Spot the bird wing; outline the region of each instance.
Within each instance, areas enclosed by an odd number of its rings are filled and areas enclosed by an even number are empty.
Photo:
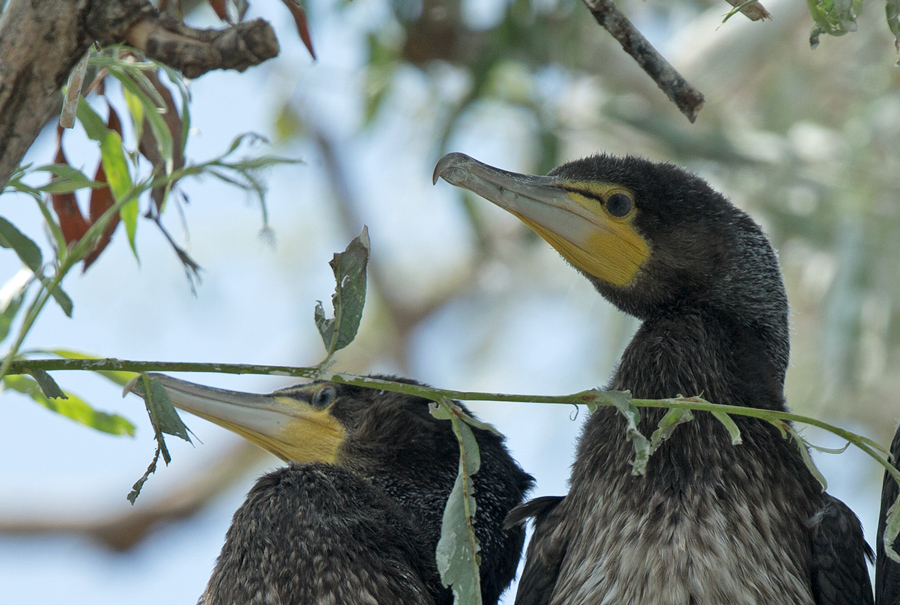
[[[517,524],[526,522],[530,518],[534,519],[534,532],[526,554],[526,561],[522,576],[518,584],[515,605],[547,605],[550,601],[567,547],[564,527],[561,523],[562,513],[558,506],[565,500],[560,496],[546,496],[536,498],[514,508],[506,518],[505,527],[511,527]]]
[[[900,605],[900,564],[888,558],[885,553],[883,539],[886,523],[887,511],[897,499],[900,490],[896,481],[886,472],[884,477],[876,546],[877,553],[875,582],[876,598],[877,605]],[[891,445],[891,451],[895,468],[900,462],[900,429],[898,429]],[[895,551],[900,552],[900,539],[896,539],[893,545]]]
[[[873,560],[873,553],[864,539],[861,525],[857,517],[843,502],[825,493],[825,504],[812,518],[810,524],[812,531],[812,559],[811,582],[814,600],[817,605],[873,605],[874,601],[870,579],[865,559]]]

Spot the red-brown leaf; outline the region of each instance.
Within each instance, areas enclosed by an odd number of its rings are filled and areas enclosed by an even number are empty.
[[[50,194],[52,205],[57,216],[64,239],[67,245],[80,240],[87,230],[89,225],[85,220],[78,206],[74,191],[64,193],[54,193]],[[57,127],[57,150],[54,163],[69,165],[69,164],[62,148],[63,127]]]
[[[306,47],[315,61],[316,55],[314,51],[308,26],[308,21],[304,9],[294,0],[283,0],[283,2],[291,12],[294,19],[300,37]]]
[[[96,222],[115,203],[109,187],[93,188],[91,195],[89,217],[90,224]],[[84,259],[83,271],[86,271],[100,255],[110,242],[112,236],[120,221],[118,213],[108,222],[95,247]],[[100,182],[107,182],[105,172],[101,163],[96,172],[94,180]]]
[[[229,21],[226,6],[226,0],[208,0],[209,4],[219,18],[223,21]]]
[[[146,72],[147,77],[164,101],[166,105],[166,112],[162,116],[169,129],[173,143],[173,166],[176,170],[184,167],[184,158],[181,151],[180,143],[182,138],[183,126],[182,119],[178,112],[171,92],[161,81],[156,72]],[[165,169],[164,160],[158,149],[158,143],[148,122],[145,117],[141,139],[139,143],[139,151],[153,166],[155,171],[160,173]],[[160,209],[165,197],[165,187],[155,187],[150,193],[158,211]]]

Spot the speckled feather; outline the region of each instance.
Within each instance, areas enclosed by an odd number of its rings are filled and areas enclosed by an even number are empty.
[[[435,562],[444,505],[454,483],[458,465],[458,445],[449,422],[433,418],[424,399],[345,385],[333,385],[338,393],[329,411],[348,431],[335,466],[322,464],[292,465],[261,477],[236,514],[202,601],[203,605],[312,605],[388,603],[449,605],[454,601],[449,590],[441,586]],[[475,529],[481,544],[482,595],[484,604],[495,604],[514,576],[524,540],[524,528],[503,529],[500,524],[508,512],[521,501],[534,481],[511,458],[499,435],[473,427],[482,454],[481,470],[474,477],[477,506]]]
[[[624,421],[613,409],[602,408],[588,418],[580,439],[567,497],[534,508],[536,523],[516,601],[517,605],[566,604],[719,605],[872,604],[873,598],[864,559],[868,552],[858,520],[843,504],[822,492],[794,446],[764,421],[735,416],[744,444],[733,447],[725,427],[702,411],[673,434],[650,459],[645,477],[631,476],[632,444],[625,439]],[[651,256],[632,283],[619,288],[587,275],[601,294],[625,312],[644,320],[614,373],[608,388],[630,390],[638,399],[698,395],[718,403],[784,410],[783,385],[788,359],[788,304],[775,254],[758,225],[700,179],[673,166],[632,158],[596,156],[559,167],[554,173],[576,182],[593,180],[624,185],[634,193],[637,210],[633,226],[650,244]],[[645,435],[653,431],[665,410],[645,409],[640,428]],[[529,515],[514,510],[513,521]]]

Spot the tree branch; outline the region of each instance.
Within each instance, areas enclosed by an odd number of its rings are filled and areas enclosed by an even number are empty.
[[[221,31],[192,29],[168,17],[162,17],[148,0],[45,0],[41,2],[26,0],[11,0],[0,18],[0,192],[55,108],[55,95],[63,85],[72,69],[95,41],[103,45],[126,43],[134,45],[148,56],[182,71],[189,77],[196,77],[212,69],[236,69],[241,71],[276,55],[279,49],[273,30],[267,23],[260,21],[246,22]]]
[[[676,105],[683,114],[693,123],[704,104],[704,95],[688,83],[674,68],[649,42],[618,9],[612,0],[583,0],[599,24],[618,40],[626,52],[634,58],[641,67],[656,83]]]

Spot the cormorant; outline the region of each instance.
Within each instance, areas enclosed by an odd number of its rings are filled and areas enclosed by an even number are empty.
[[[444,507],[458,473],[459,448],[450,423],[431,416],[427,400],[407,395],[321,381],[281,389],[269,395],[246,394],[202,386],[162,375],[151,375],[162,383],[175,406],[232,430],[290,464],[260,478],[234,516],[212,576],[200,601],[203,605],[278,605],[370,604],[451,605],[452,593],[441,586],[435,560]],[[510,456],[500,435],[473,427],[483,462],[474,478],[476,505],[475,530],[481,544],[481,584],[484,603],[495,604],[514,576],[524,541],[524,528],[504,530],[501,523],[509,511],[521,502],[534,481]]]
[[[601,407],[588,418],[580,436],[567,497],[538,498],[513,512],[510,523],[533,517],[536,525],[517,593],[516,605],[548,604],[737,605],[803,605],[872,604],[872,588],[864,559],[871,556],[858,519],[845,504],[828,495],[806,467],[796,446],[766,421],[733,415],[744,443],[734,446],[726,428],[709,413],[694,413],[694,420],[678,427],[650,458],[645,477],[632,475],[633,444],[626,439],[624,419],[613,407]],[[759,225],[700,178],[674,166],[632,157],[597,155],[562,165],[546,176],[521,175],[494,168],[456,152],[440,159],[433,176],[472,191],[517,216],[555,248],[615,306],[643,321],[613,373],[608,389],[629,390],[636,399],[699,395],[712,402],[777,410],[786,410],[783,387],[789,352],[788,304],[776,255]],[[666,409],[641,409],[640,429],[646,436],[656,428]]]
[[[883,482],[881,505],[876,546],[875,602],[879,605],[900,605],[900,564],[890,559],[885,555],[883,537],[885,532],[887,512],[898,498],[898,484],[890,474],[886,472]],[[898,428],[892,441],[890,452],[893,458],[894,467],[900,468],[900,428]],[[893,544],[894,551],[900,553],[900,538],[896,538]]]

